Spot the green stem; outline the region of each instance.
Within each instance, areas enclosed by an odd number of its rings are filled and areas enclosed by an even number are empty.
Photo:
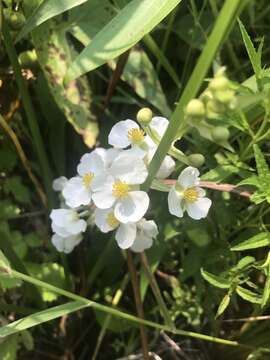
[[[184,110],[189,101],[196,96],[214,58],[224,39],[228,34],[232,24],[235,20],[236,16],[241,5],[241,0],[226,0],[226,1],[216,21],[214,28],[198,61],[185,89],[171,118],[170,123],[149,166],[149,174],[142,188],[146,191],[150,188],[152,182],[164,158],[168,152],[172,144],[176,137],[182,130],[186,128],[186,125],[184,121]]]
[[[53,177],[51,171],[45,149],[43,141],[38,124],[37,118],[33,107],[26,83],[22,75],[21,68],[18,61],[18,57],[10,35],[10,31],[7,25],[3,18],[2,31],[3,37],[7,53],[11,64],[13,68],[16,80],[22,100],[28,122],[28,125],[31,133],[38,158],[41,168],[47,195],[48,197],[49,206],[53,206],[53,194],[51,186]]]
[[[67,291],[56,287],[52,285],[19,272],[11,269],[1,269],[8,273],[12,277],[27,282],[54,292],[81,303],[83,307],[91,307],[96,310],[111,314],[111,315],[119,317],[131,322],[144,325],[161,330],[184,336],[190,337],[221,344],[235,347],[240,346],[249,349],[253,349],[253,347],[238,342],[210,336],[194,332],[175,329],[171,329],[170,327],[146,320],[142,320],[137,317],[110,307],[103,305]],[[31,318],[35,318],[38,320],[43,312],[38,312],[24,319],[21,319],[7,325],[0,327],[0,337],[6,336],[23,330],[31,326],[27,320]],[[52,309],[46,309],[47,312]]]
[[[153,292],[157,301],[159,305],[160,310],[164,318],[166,324],[170,329],[174,329],[176,327],[175,326],[172,320],[169,312],[164,301],[162,296],[158,285],[149,265],[149,263],[145,253],[141,253],[141,260],[147,277]]]

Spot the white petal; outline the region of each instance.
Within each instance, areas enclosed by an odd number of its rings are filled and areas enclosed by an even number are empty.
[[[150,128],[152,128],[159,136],[161,139],[164,134],[169,124],[169,122],[166,118],[156,116],[158,117],[153,117],[150,123]]]
[[[90,153],[83,155],[77,168],[77,170],[78,174],[82,176],[88,173],[92,173],[97,174],[104,172],[105,170],[104,164],[102,156],[98,155],[100,154],[94,150]]]
[[[70,232],[64,227],[63,227],[56,225],[53,221],[52,226],[53,233],[54,232],[58,235],[62,237],[66,237],[70,236]]]
[[[105,209],[105,210],[96,208],[94,213],[95,217],[95,223],[98,228],[104,233],[114,230],[114,228],[110,226],[107,222],[107,218],[110,213],[114,211],[111,209]]]
[[[156,175],[157,178],[160,179],[164,179],[168,177],[174,170],[175,166],[175,162],[171,157],[167,155],[164,159]],[[153,157],[157,149],[157,146],[155,146],[148,150],[147,155],[147,163],[149,164]]]
[[[212,203],[212,202],[210,199],[206,198],[199,198],[196,202],[190,203],[191,202],[186,202],[186,208],[188,215],[192,218],[196,220],[198,220],[207,216],[209,210]]]
[[[139,128],[138,124],[132,120],[128,119],[127,120],[121,121],[115,124],[112,128],[109,134],[108,140],[109,144],[117,148],[124,148],[130,145],[130,141],[128,137],[128,131],[131,129],[135,128]]]
[[[111,192],[104,192],[101,191],[94,193],[92,196],[93,201],[96,206],[101,209],[106,209],[110,208],[114,205],[115,199]]]
[[[63,190],[62,193],[67,205],[72,208],[75,208],[81,205],[86,205],[90,204],[92,195],[91,189],[90,188],[86,188],[81,177],[73,177],[68,181]]]
[[[128,223],[130,224],[121,224],[117,230],[116,232],[116,236],[115,237],[119,247],[123,249],[126,249],[130,247],[134,242],[136,235],[136,224],[132,223]]]
[[[142,234],[138,235],[137,235],[134,242],[131,247],[131,250],[138,253],[150,248],[151,247],[153,243],[153,239],[150,237],[146,236]]]
[[[134,153],[130,153],[128,149],[125,151],[121,152],[121,154],[115,158],[111,167],[111,172],[114,177],[129,184],[142,184],[145,180],[148,174],[147,169],[143,160],[134,156]]]
[[[149,149],[153,147],[153,148],[157,148],[157,146],[155,142],[153,141],[149,135],[146,135],[144,140],[147,145]]]
[[[103,187],[106,186],[107,181],[108,177],[106,173],[102,173],[104,174],[100,174],[94,177],[90,185],[90,187],[93,192],[98,191]]]
[[[66,177],[62,176],[57,178],[53,181],[52,187],[54,191],[62,191],[68,180]]]
[[[183,215],[183,210],[181,204],[182,198],[180,194],[176,191],[174,187],[172,187],[169,192],[168,197],[168,202],[169,212],[173,215],[177,216],[178,217],[182,217]]]
[[[144,218],[137,223],[137,228],[138,226],[139,230],[144,232],[148,237],[152,237],[155,238],[158,234],[158,228],[156,224],[153,220],[147,220]]]
[[[184,189],[187,188],[193,187],[199,185],[200,178],[199,177],[199,172],[196,168],[189,166],[182,171],[177,180],[177,181]]]
[[[67,224],[66,225],[66,231],[73,235],[76,235],[80,233],[85,231],[87,227],[87,225],[86,221],[82,219],[78,219],[78,220],[71,222]]]
[[[130,191],[128,197],[122,200],[118,200],[115,206],[114,213],[116,218],[122,223],[135,222],[139,221],[145,214],[149,206],[149,197],[147,193],[142,191]]]
[[[52,220],[56,225],[61,226],[65,226],[67,217],[71,216],[75,213],[73,210],[67,209],[53,209],[50,214],[51,221]]]
[[[82,236],[81,235],[71,236],[64,238],[56,234],[54,234],[51,240],[53,244],[59,252],[70,253],[74,248],[76,246],[81,242],[82,238]]]

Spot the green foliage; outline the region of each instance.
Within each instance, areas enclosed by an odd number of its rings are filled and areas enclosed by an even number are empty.
[[[185,335],[189,338],[181,347],[192,360],[199,353],[203,360],[219,355],[221,359],[268,359],[270,328],[267,321],[227,322],[223,320],[263,316],[268,313],[270,293],[269,216],[270,189],[269,154],[270,72],[267,62],[269,46],[268,25],[269,3],[264,0],[255,1],[121,0],[33,0],[19,1],[3,0],[4,22],[0,61],[1,74],[0,89],[1,114],[0,119],[0,301],[1,305],[0,358],[6,360],[27,359],[32,356],[84,358],[113,359],[141,353],[139,325],[146,325],[151,350],[165,358],[176,355],[166,350],[159,331],[165,331],[177,344]],[[140,263],[140,256],[134,256],[146,320],[142,321],[137,314],[125,257],[119,250],[113,237],[96,231],[91,224],[81,244],[69,255],[57,253],[50,241],[50,225],[46,217],[51,208],[45,209],[37,194],[37,187],[51,197],[51,171],[54,177],[75,175],[78,159],[93,146],[107,147],[107,135],[113,123],[128,118],[135,119],[137,111],[148,106],[155,116],[167,116],[171,122],[163,139],[156,133],[155,140],[160,146],[150,166],[150,175],[143,189],[156,189],[149,214],[158,223],[159,236],[147,254],[149,265],[148,273]],[[167,152],[176,159],[176,168],[171,178],[176,179],[183,167],[189,165],[200,167],[201,177],[212,205],[207,219],[195,221],[185,216],[180,219],[167,215],[167,194],[172,183],[155,179],[156,171]],[[222,347],[203,346],[197,339],[220,343]],[[150,273],[154,274],[157,287],[153,289]],[[176,328],[165,325],[164,319],[174,322]],[[53,206],[59,208],[62,196]],[[126,56],[126,62],[119,72],[119,67]],[[235,24],[238,15],[242,20]],[[8,126],[3,127],[2,117]]]

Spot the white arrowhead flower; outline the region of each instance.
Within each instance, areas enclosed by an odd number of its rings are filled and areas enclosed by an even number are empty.
[[[114,214],[117,220],[123,223],[133,222],[137,222],[143,217],[147,210],[149,205],[149,198],[146,192],[142,191],[136,190],[137,186],[134,185],[142,184],[145,180],[148,173],[145,165],[142,159],[138,158],[132,152],[128,151],[123,151],[113,160],[110,170],[110,174],[107,178],[106,182],[96,189],[92,197],[96,206],[101,209],[108,209],[114,206]]]
[[[62,191],[68,180],[65,176],[60,176],[62,177],[59,177],[53,180],[53,182],[52,187],[54,191]]]
[[[152,221],[148,221],[143,218],[139,222],[135,223],[120,223],[115,217],[113,209],[95,209],[95,222],[98,227],[102,232],[106,233],[112,231],[116,229],[116,233],[115,237],[119,247],[123,249],[131,248],[134,252],[141,252],[151,247],[154,239],[158,235],[158,230],[156,224]]]
[[[85,220],[81,219],[80,219],[78,214],[75,210],[69,209],[55,209],[50,212],[50,217],[52,221],[52,230],[57,234],[62,237],[67,237],[73,235],[77,235],[86,230],[87,224]]]
[[[200,180],[199,176],[199,172],[196,168],[192,167],[186,167],[181,173],[178,178],[176,183],[169,192],[168,199],[169,212],[173,215],[178,217],[182,217],[185,210],[192,219],[198,220],[207,216],[210,207],[212,203],[210,199],[205,196],[205,192],[202,188],[198,187]]]
[[[74,248],[75,247],[81,242],[83,238],[81,234],[76,235],[72,235],[65,237],[63,237],[57,234],[53,234],[52,238],[51,239],[52,243],[59,252],[63,252],[67,254],[71,252]]]
[[[154,134],[153,135],[157,136],[160,138],[162,138],[169,124],[169,122],[166,118],[162,117],[153,117],[149,125],[150,129]],[[171,156],[166,155],[156,175],[157,179],[164,179],[168,177],[174,170],[175,166],[175,162]],[[146,160],[147,164],[149,164],[153,157],[157,149],[157,146],[155,142],[147,135],[145,139],[146,144],[148,145],[148,149],[149,149],[146,156]]]
[[[101,183],[105,182],[107,174],[106,175],[105,160],[101,150],[96,149],[90,153],[83,155],[77,168],[79,176],[73,177],[67,182],[63,189],[62,193],[67,205],[72,208],[75,208],[81,205],[89,205],[92,198],[92,194],[96,187],[99,187]]]
[[[109,134],[108,140],[109,144],[119,149],[124,149],[130,146],[138,150],[136,151],[141,150],[142,154],[145,152],[143,148],[145,143],[145,134],[144,132],[135,121],[128,119],[119,122],[114,125],[111,130]]]

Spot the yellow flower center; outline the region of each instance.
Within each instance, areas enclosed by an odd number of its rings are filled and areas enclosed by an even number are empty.
[[[106,220],[107,223],[110,227],[115,228],[119,225],[119,221],[116,218],[112,212],[108,214]]]
[[[89,188],[91,184],[94,177],[94,174],[92,173],[86,173],[83,177],[83,183],[86,188]]]
[[[144,136],[145,134],[143,130],[139,128],[133,128],[128,131],[128,137],[131,143],[132,142],[134,144],[139,144],[143,142],[144,140]]]
[[[198,192],[195,187],[190,187],[192,188],[189,188],[185,190],[184,189],[183,195],[184,199],[189,202],[193,202],[197,201],[197,200],[199,196]]]
[[[129,187],[125,182],[117,181],[113,184],[113,188],[112,191],[114,197],[117,198],[123,199],[124,198],[128,195]]]

